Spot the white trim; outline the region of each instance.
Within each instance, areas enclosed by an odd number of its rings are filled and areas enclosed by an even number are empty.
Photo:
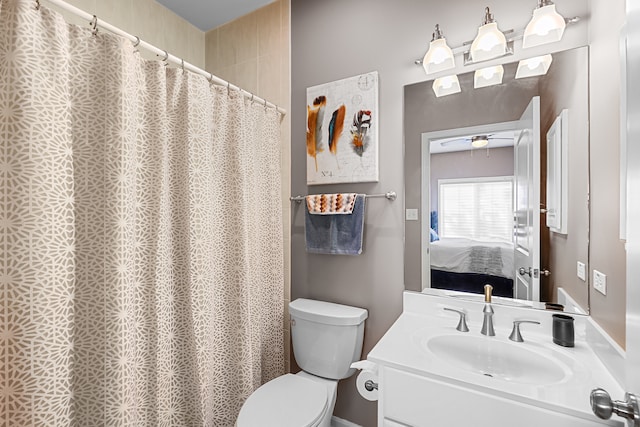
[[[627,354],[626,377],[626,383],[627,391],[631,393],[640,393],[640,220],[640,200],[637,196],[640,186],[640,128],[637,124],[637,118],[640,111],[640,83],[635,79],[627,79],[626,95],[627,167],[627,220],[626,235],[627,239],[626,250],[627,255],[626,270],[626,340],[625,346]],[[627,27],[629,31],[627,45],[629,49],[627,57],[626,72],[628,76],[637,76],[640,69],[640,26],[640,2],[628,0],[627,5]]]
[[[492,182],[513,182],[513,175],[508,175],[506,176],[490,176],[476,177],[454,178],[444,178],[438,179],[438,187],[442,184],[454,184],[469,183]]]
[[[621,30],[620,43],[620,160],[620,176],[619,180],[620,186],[620,215],[619,236],[621,240],[626,240],[627,236],[627,141],[627,57],[628,23],[626,23]]]
[[[587,315],[587,313],[566,291],[564,288],[560,287],[557,290],[557,297],[558,303],[564,306],[564,310],[574,313]]]
[[[430,233],[426,233],[426,225],[431,226],[431,197],[430,174],[431,174],[430,151],[431,138],[428,137],[429,133],[423,133],[421,147],[421,189],[420,193],[421,201],[421,221],[420,225],[421,243],[421,277],[421,289],[431,288],[430,243]]]
[[[568,152],[569,142],[569,110],[564,108],[554,121],[546,135],[547,158],[546,185],[547,190],[545,203],[546,210],[546,226],[553,232],[566,235],[568,231],[568,210],[569,206],[568,202],[569,160]]]
[[[588,316],[586,324],[586,339],[592,349],[618,383],[624,388],[626,383],[626,371],[625,367],[626,361],[626,352],[605,332],[603,328],[594,321],[592,317]]]
[[[331,423],[331,427],[363,427],[361,426],[346,420],[339,418],[335,416],[332,416]]]

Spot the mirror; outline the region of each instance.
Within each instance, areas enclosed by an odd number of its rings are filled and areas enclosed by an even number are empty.
[[[473,71],[459,76],[462,92],[438,98],[432,90],[430,81],[404,86],[405,177],[405,289],[420,292],[444,292],[452,296],[478,298],[483,284],[490,280],[501,297],[498,302],[542,308],[558,308],[553,303],[562,303],[566,311],[588,313],[588,277],[582,279],[577,276],[578,263],[587,264],[589,250],[588,171],[588,46],[553,54],[553,60],[546,75],[515,79],[517,63],[504,65],[503,84],[473,89]],[[539,99],[539,167],[525,166],[514,153],[514,145],[524,133],[518,122],[534,97]],[[519,200],[533,189],[522,190],[522,178],[518,183],[513,179],[526,169],[534,170],[540,178],[528,180],[538,184],[540,209],[508,208],[508,199]],[[517,266],[521,243],[528,239],[535,239],[533,247],[539,246],[537,272],[528,269],[525,264]],[[498,202],[487,202],[487,194],[501,191],[503,208],[497,213]],[[522,290],[522,285],[536,275],[538,290]],[[478,148],[472,146],[473,138],[487,136],[488,144]],[[433,229],[439,240],[435,242],[436,252],[431,237]],[[469,231],[473,227],[485,229],[479,234]],[[513,216],[505,216],[505,209],[511,210]],[[478,218],[484,218],[484,222],[476,224]]]

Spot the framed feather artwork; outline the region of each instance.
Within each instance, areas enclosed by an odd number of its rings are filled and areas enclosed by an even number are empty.
[[[307,88],[307,126],[306,130],[307,162],[307,185],[342,183],[378,182],[378,72],[364,74]]]

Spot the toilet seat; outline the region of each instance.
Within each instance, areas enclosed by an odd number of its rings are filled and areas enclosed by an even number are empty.
[[[314,427],[327,411],[327,389],[324,385],[298,375],[285,374],[259,387],[247,400],[242,407],[236,423],[237,427]]]

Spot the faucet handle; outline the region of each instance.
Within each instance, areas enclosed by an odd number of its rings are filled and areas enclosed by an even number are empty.
[[[463,332],[467,332],[470,330],[469,329],[466,322],[466,314],[464,311],[445,307],[444,310],[458,313],[460,316],[458,324],[456,328],[459,331]]]
[[[520,332],[520,324],[522,323],[539,324],[541,323],[537,321],[525,320],[516,320],[514,321],[513,322],[513,329],[509,337],[509,339],[515,342],[524,342],[523,338]]]

